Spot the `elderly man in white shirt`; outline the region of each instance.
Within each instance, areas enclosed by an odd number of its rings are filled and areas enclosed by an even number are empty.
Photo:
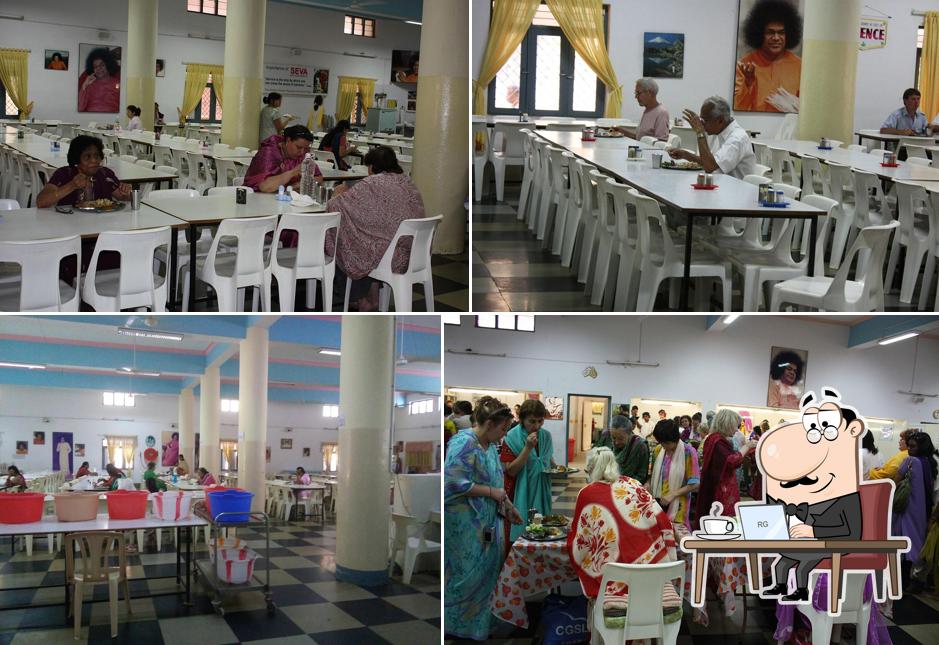
[[[672,158],[683,159],[698,163],[707,172],[719,172],[743,179],[746,175],[755,173],[756,158],[749,135],[735,120],[731,114],[729,103],[723,97],[711,96],[703,102],[700,116],[691,110],[684,110],[683,114],[697,135],[698,155],[683,149],[672,149],[668,151]]]

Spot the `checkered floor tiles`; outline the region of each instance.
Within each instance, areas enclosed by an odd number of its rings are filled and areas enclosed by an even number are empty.
[[[744,619],[743,602],[739,599],[736,613],[729,617],[724,616],[722,604],[710,596],[708,602],[709,627],[705,628],[692,622],[688,612],[683,620],[677,645],[774,645],[773,633],[776,629],[775,604],[752,596],[746,596],[746,623]],[[939,595],[928,593],[914,595],[906,592],[903,599],[894,603],[892,619],[884,619],[892,642],[896,645],[933,644],[937,642],[936,634],[939,627]],[[540,624],[541,597],[533,597],[526,604],[531,624],[527,630],[515,629],[504,622],[489,642],[501,645],[524,645],[541,642]],[[577,494],[586,483],[582,464],[571,463],[582,471],[564,478],[555,478],[552,482],[553,511],[569,516],[573,515]],[[840,643],[850,645],[856,642],[852,629],[844,627]],[[449,640],[445,643],[462,644],[472,641]]]
[[[402,584],[399,572],[381,587],[363,587],[335,581],[336,526],[330,521],[278,522],[271,528],[270,581],[277,613],[268,618],[262,592],[247,592],[224,597],[224,618],[214,614],[210,595],[197,580],[193,582],[193,607],[185,608],[179,595],[133,599],[131,615],[126,613],[124,603],[119,605],[119,642],[141,645],[222,645],[238,643],[292,645],[303,643],[339,644],[360,643],[438,644],[440,640],[440,579],[438,573],[415,573],[409,585]],[[84,602],[81,639],[73,640],[71,623],[65,623],[64,593],[61,587],[16,592],[10,588],[63,583],[64,554],[47,554],[45,539],[38,539],[32,558],[22,550],[11,556],[9,538],[0,538],[0,608],[23,605],[26,609],[0,609],[0,645],[32,643],[53,644],[110,642],[107,585],[97,585],[93,596],[106,602]],[[175,555],[172,544],[163,543],[163,552],[156,552],[154,544],[129,557],[131,594],[174,590],[176,581],[147,579],[175,574]],[[238,535],[259,552],[264,548],[263,534],[239,528]],[[206,546],[200,542],[196,548],[196,557],[206,557]],[[256,565],[260,573],[268,563],[262,559]],[[59,603],[52,607],[28,607],[47,603]]]
[[[543,244],[528,229],[525,223],[517,220],[520,183],[506,181],[502,202],[495,199],[495,187],[487,170],[482,202],[474,202],[472,209],[473,231],[472,287],[473,311],[514,311],[565,312],[598,311],[601,307],[592,305],[585,291],[586,285],[577,281],[576,265],[573,270],[562,267],[560,257],[543,248]],[[885,296],[885,311],[912,311],[915,305],[899,303],[899,276],[894,290]],[[669,311],[668,289],[661,288],[655,303],[655,311]],[[733,300],[734,311],[739,311],[743,305],[738,285]],[[721,304],[718,299],[711,302],[711,309],[716,311]]]

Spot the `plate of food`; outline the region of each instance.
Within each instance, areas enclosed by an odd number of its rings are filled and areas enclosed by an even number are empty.
[[[125,203],[108,198],[93,200],[88,200],[76,203],[73,209],[85,212],[111,212],[118,211],[124,208]]]
[[[526,528],[523,534],[524,538],[534,541],[552,541],[565,539],[568,533],[566,528],[541,525],[529,524]]]
[[[601,138],[622,138],[626,136],[622,132],[612,128],[597,128],[595,136]]]
[[[563,515],[550,515],[544,516],[542,522],[542,526],[551,527],[562,527],[566,528],[569,522],[568,518]]]
[[[679,170],[694,171],[698,171],[702,170],[701,165],[696,162],[680,159],[677,160],[673,159],[662,159],[661,164],[662,168]]]
[[[565,475],[573,473],[578,472],[578,468],[570,468],[563,465],[556,465],[555,467],[542,471],[546,474],[553,475]]]

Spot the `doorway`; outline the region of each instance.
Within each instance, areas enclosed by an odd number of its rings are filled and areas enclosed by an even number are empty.
[[[567,444],[564,452],[568,452],[569,440],[574,439],[574,458],[567,461],[582,463],[586,460],[584,454],[591,449],[595,438],[603,430],[608,428],[611,416],[611,396],[582,394],[568,394],[568,411]]]

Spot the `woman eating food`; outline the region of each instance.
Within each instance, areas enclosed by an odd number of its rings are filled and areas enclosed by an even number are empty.
[[[302,170],[301,164],[306,154],[310,151],[313,135],[304,125],[294,125],[283,130],[283,134],[274,134],[263,141],[259,150],[251,162],[244,179],[244,186],[263,193],[277,193],[279,187],[299,183]],[[321,171],[313,164],[315,182],[322,182]]]
[[[70,143],[67,154],[68,165],[57,169],[52,175],[37,197],[35,205],[39,208],[47,208],[57,205],[80,205],[86,202],[101,199],[116,199],[125,201],[130,199],[131,185],[119,181],[113,171],[101,164],[104,158],[104,146],[100,139],[86,135],[76,136]]]
[[[550,515],[552,506],[551,481],[545,471],[554,469],[552,438],[547,429],[543,428],[544,419],[547,413],[545,406],[540,400],[528,399],[521,404],[518,424],[510,429],[500,449],[500,458],[504,472],[504,488],[512,503],[524,513],[533,508],[543,515]],[[511,543],[521,535],[524,529],[524,525],[506,525],[510,529],[507,543]]]

